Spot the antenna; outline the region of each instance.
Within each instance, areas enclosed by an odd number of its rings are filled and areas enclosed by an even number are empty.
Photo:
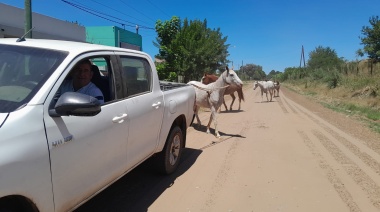
[[[25,38],[28,33],[32,31],[35,27],[32,28],[25,33],[24,35],[19,38],[18,38],[16,42],[20,42],[25,41]]]

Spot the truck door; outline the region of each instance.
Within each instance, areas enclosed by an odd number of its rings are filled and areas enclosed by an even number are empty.
[[[95,116],[83,117],[70,116],[52,117],[46,112],[44,118],[50,151],[53,189],[56,209],[60,211],[67,211],[117,178],[125,172],[128,131],[129,125],[126,120],[128,112],[127,107],[120,97],[121,90],[121,86],[115,86],[115,79],[119,79],[118,72],[113,68],[118,67],[116,60],[110,53],[96,53],[101,55],[91,55],[90,59],[95,66],[108,75],[101,74],[103,79],[107,79],[109,83],[108,91],[106,86],[104,92],[109,92],[110,97],[101,107],[101,112]],[[81,57],[74,61],[67,68],[64,72],[64,75],[69,76],[68,72],[73,69],[76,63],[85,58]],[[53,87],[53,92],[48,98],[47,103],[54,102],[54,95],[58,89]],[[55,84],[59,87],[63,80],[61,79]],[[52,107],[47,105],[45,111]]]
[[[127,157],[128,163],[131,167],[140,162],[152,154],[157,146],[158,142],[159,132],[161,127],[164,108],[163,99],[163,95],[160,89],[153,90],[153,83],[152,69],[150,64],[146,58],[120,55],[122,70],[123,91],[128,111],[128,119],[130,124],[129,129],[128,138]],[[158,76],[156,79],[158,84]]]

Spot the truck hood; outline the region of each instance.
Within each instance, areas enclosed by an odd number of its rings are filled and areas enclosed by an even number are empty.
[[[0,113],[0,129],[1,127],[5,121],[9,114],[10,113]]]

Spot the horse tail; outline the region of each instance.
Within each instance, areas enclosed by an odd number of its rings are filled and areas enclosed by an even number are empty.
[[[242,101],[246,101],[244,99],[244,94],[242,90],[242,88],[238,89],[237,91],[239,99],[244,100]]]

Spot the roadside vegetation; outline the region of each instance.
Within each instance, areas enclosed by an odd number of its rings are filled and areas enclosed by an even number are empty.
[[[364,48],[356,51],[357,57],[362,57],[366,55],[367,59],[352,61],[347,61],[343,58],[338,57],[338,56],[333,48],[319,46],[309,53],[309,58],[306,66],[294,67],[286,68],[284,72],[272,76],[272,78],[280,80],[283,85],[301,94],[306,95],[318,101],[326,107],[345,114],[348,116],[352,116],[365,123],[376,132],[380,133],[380,21],[378,16],[369,18],[370,26],[364,26],[361,31],[363,36],[359,37]]]

